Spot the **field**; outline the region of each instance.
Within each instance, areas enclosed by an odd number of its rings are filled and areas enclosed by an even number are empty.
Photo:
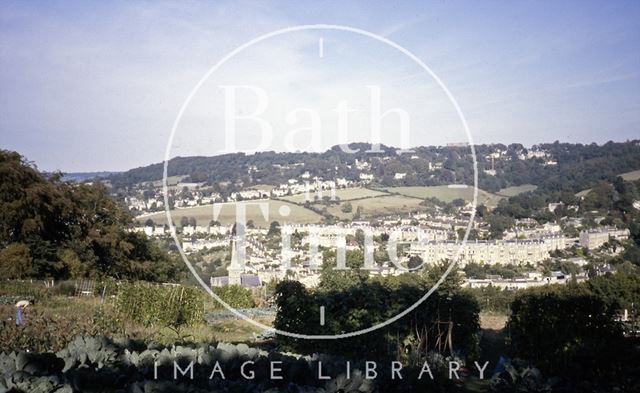
[[[321,216],[314,212],[301,206],[286,202],[271,200],[261,200],[258,202],[268,203],[269,207],[268,212],[268,220],[265,220],[260,209],[257,205],[246,202],[238,202],[242,204],[247,204],[246,209],[247,221],[252,219],[257,227],[267,227],[271,221],[278,221],[282,224],[286,222],[302,224],[307,223],[315,223],[321,221]],[[194,217],[198,225],[207,225],[213,218],[213,205],[195,206],[194,207],[177,209],[171,210],[174,225],[179,225],[181,217]],[[221,209],[217,219],[224,225],[229,225],[234,223],[236,219],[236,203],[220,203]],[[166,215],[164,211],[152,214],[142,216],[137,218],[138,221],[143,223],[148,219],[153,220],[155,224],[162,225],[166,223]],[[290,213],[286,218],[281,215],[280,208],[284,206],[289,209]],[[259,201],[253,201],[254,204]]]
[[[417,210],[421,201],[427,198],[436,198],[444,202],[449,202],[459,198],[471,202],[473,195],[473,187],[451,188],[447,186],[419,186],[415,187],[392,187],[381,190],[374,190],[363,188],[336,189],[336,195],[342,203],[326,208],[330,214],[340,219],[351,219],[359,206],[363,218],[388,214],[402,214]],[[269,219],[265,221],[258,206],[245,202],[238,202],[247,205],[247,220],[253,220],[257,227],[267,227],[270,221],[275,221],[299,224],[314,223],[320,222],[322,218],[319,214],[302,206],[305,201],[305,194],[298,194],[282,198],[282,200],[260,200],[269,205]],[[213,204],[188,208],[172,209],[173,224],[178,225],[181,217],[195,218],[198,225],[207,225],[213,218]],[[495,207],[499,201],[503,198],[534,190],[536,186],[527,184],[503,189],[495,194],[478,189],[478,204],[483,204],[489,207]],[[235,202],[216,204],[222,207],[217,220],[226,226],[235,222],[236,214]],[[153,220],[155,224],[162,225],[166,223],[165,212],[159,212],[138,217],[137,220],[142,223],[148,219]],[[353,208],[351,213],[342,213],[341,208],[348,200]],[[280,208],[284,206],[289,209],[290,214],[286,217],[281,214]],[[330,196],[330,191],[323,191],[323,196]],[[314,207],[322,209],[323,205],[316,203]]]
[[[502,189],[495,193],[497,195],[506,197],[510,197],[523,193],[533,191],[537,189],[537,186],[530,184],[523,184],[525,185],[515,186],[509,187]]]
[[[174,187],[183,179],[187,177],[188,176],[168,176],[167,179],[167,185],[170,187]],[[145,184],[151,184],[155,187],[162,187],[163,185],[163,181],[161,180],[156,180],[154,181],[147,181],[139,183],[138,186]]]
[[[341,206],[348,202],[344,202],[339,205],[332,206],[328,208],[329,213],[341,219],[351,219],[358,208],[361,207],[361,213],[363,218],[373,216],[388,214],[395,214],[406,213],[420,209],[419,203],[423,202],[419,199],[400,195],[390,195],[350,201],[352,208],[352,213],[345,213],[341,211]]]
[[[381,196],[386,194],[384,192],[372,190],[364,188],[348,188],[344,189],[336,189],[336,197],[343,201],[350,200],[367,198]],[[295,203],[302,204],[305,202],[305,193],[284,197],[282,199]],[[332,191],[328,190],[324,190],[322,194],[324,196],[330,196]],[[308,197],[312,198],[316,195],[311,191]]]
[[[100,299],[99,292],[94,296],[73,297],[65,293],[70,291],[62,287],[74,284],[68,282],[58,285],[52,289],[45,288],[42,282],[17,282],[3,281],[4,286],[0,286],[0,296],[34,294],[37,301],[25,311],[24,317],[27,325],[34,327],[12,336],[11,331],[0,331],[0,344],[7,345],[19,343],[33,346],[47,344],[49,350],[57,350],[68,343],[77,335],[96,335],[100,334],[117,335],[125,332],[129,337],[143,339],[152,339],[159,342],[169,344],[176,340],[177,332],[167,326],[146,327],[129,320],[115,320],[113,298],[107,294],[105,302]],[[206,342],[222,341],[229,342],[253,342],[257,334],[262,333],[261,329],[250,323],[236,317],[227,318],[204,318],[202,322],[181,328],[180,334],[195,341]],[[0,301],[0,327],[5,322],[14,327],[15,309],[12,302]],[[219,311],[218,305],[212,297],[204,296],[204,311],[205,315]],[[273,316],[258,316],[253,319],[267,326],[272,326]],[[34,336],[29,341],[27,335]]]
[[[636,170],[636,171],[627,172],[620,175],[624,180],[629,181],[635,181],[640,179],[640,170]]]
[[[580,198],[586,196],[591,190],[592,189],[588,189],[581,191],[575,194],[575,196]]]
[[[419,186],[415,187],[396,187],[386,188],[385,190],[392,193],[397,193],[405,196],[422,199],[431,198],[435,198],[447,203],[459,198],[469,201],[473,200],[473,187],[459,188],[451,188],[447,186]],[[478,192],[478,204],[484,204],[494,208],[502,197],[479,189]]]

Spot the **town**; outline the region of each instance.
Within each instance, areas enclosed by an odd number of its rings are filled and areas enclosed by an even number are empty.
[[[257,287],[286,279],[295,279],[311,289],[318,285],[324,260],[337,268],[344,267],[347,254],[359,260],[369,275],[393,276],[452,261],[463,275],[467,265],[508,266],[517,270],[516,276],[464,277],[464,285],[473,288],[491,286],[506,289],[518,289],[555,283],[580,282],[586,280],[589,261],[595,258],[605,261],[619,254],[630,235],[630,230],[606,223],[598,211],[581,211],[586,193],[578,193],[571,203],[550,200],[543,208],[544,220],[528,217],[519,218],[499,226],[491,212],[505,198],[535,190],[536,186],[524,185],[489,193],[480,188],[475,212],[472,202],[473,187],[463,184],[432,186],[408,186],[407,172],[385,173],[386,187],[375,176],[375,166],[393,167],[397,162],[421,165],[432,178],[441,176],[448,165],[442,151],[467,151],[467,144],[452,144],[435,151],[436,155],[420,153],[404,155],[394,152],[370,157],[356,158],[343,166],[350,176],[327,179],[305,168],[305,161],[273,165],[274,172],[299,174],[279,184],[256,184],[245,187],[239,182],[225,193],[205,182],[183,182],[179,176],[167,179],[167,198],[161,181],[141,183],[129,188],[124,201],[139,223],[133,230],[170,243],[174,235],[186,255],[197,260],[196,265],[213,288],[233,284],[249,287]],[[539,146],[528,149],[516,146],[486,148],[481,159],[484,179],[493,177],[510,161],[521,161],[535,167],[552,167],[558,164],[550,151]],[[258,177],[260,171],[256,165],[246,165],[246,175]],[[167,224],[164,209],[164,201],[168,201],[173,226]],[[605,262],[597,267],[595,274],[604,274],[611,269]],[[634,201],[633,207],[640,210],[640,201]],[[440,156],[442,161],[426,158]],[[242,227],[241,236],[234,229]],[[336,165],[335,172],[343,172]]]

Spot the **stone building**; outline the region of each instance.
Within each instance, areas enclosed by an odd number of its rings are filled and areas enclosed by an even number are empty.
[[[604,227],[596,229],[586,230],[580,232],[580,245],[588,249],[597,249],[612,238],[619,241],[628,240],[630,233],[628,229],[618,229],[614,227]]]

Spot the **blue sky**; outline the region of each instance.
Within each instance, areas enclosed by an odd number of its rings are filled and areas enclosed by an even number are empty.
[[[528,145],[556,140],[585,143],[638,138],[640,126],[640,2],[470,1],[401,2],[358,2],[342,1],[332,2],[95,2],[40,2],[4,1],[0,3],[0,147],[21,152],[43,169],[71,171],[122,170],[162,161],[172,125],[184,100],[203,75],[225,54],[247,41],[268,32],[294,25],[324,23],[357,27],[388,38],[414,53],[441,78],[461,106],[476,143],[519,142]],[[329,99],[367,84],[381,84],[389,94],[385,104],[405,105],[416,118],[411,144],[441,143],[466,139],[442,92],[405,59],[350,34],[305,32],[265,42],[226,68],[195,99],[192,109],[187,111],[172,154],[216,154],[225,136],[213,110],[215,86],[222,83],[263,83],[274,89],[275,107],[299,104],[329,109]],[[324,37],[326,55],[320,64],[311,54],[319,37]],[[286,121],[277,120],[274,150],[283,150],[283,133],[277,134]],[[323,128],[322,148],[339,142],[335,135]],[[352,139],[365,140],[367,132],[355,130]],[[256,139],[248,130],[238,140],[249,141]],[[328,115],[322,115],[323,127],[333,119]]]

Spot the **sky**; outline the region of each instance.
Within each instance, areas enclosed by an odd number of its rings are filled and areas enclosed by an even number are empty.
[[[176,126],[168,155],[211,155],[234,150],[316,151],[339,143],[372,140],[374,90],[380,89],[380,111],[380,139],[383,143],[410,146],[470,141],[451,97],[458,103],[474,143],[520,143],[527,145],[558,140],[577,143],[621,141],[640,137],[640,1],[457,1],[381,2],[343,0],[304,2],[233,1],[129,2],[0,1],[0,148],[18,151],[44,170],[81,171],[119,171],[163,161],[176,119],[189,95],[193,94]],[[221,59],[239,46],[270,32],[296,25],[329,24],[358,28],[393,42],[424,63],[433,76],[402,51],[371,37],[348,31],[321,29],[294,31],[267,38],[238,53],[203,79]],[[339,103],[345,101],[350,125],[341,133]],[[406,138],[401,131],[405,114],[409,125]],[[260,119],[238,119],[255,113]],[[235,109],[229,122],[229,101]]]

